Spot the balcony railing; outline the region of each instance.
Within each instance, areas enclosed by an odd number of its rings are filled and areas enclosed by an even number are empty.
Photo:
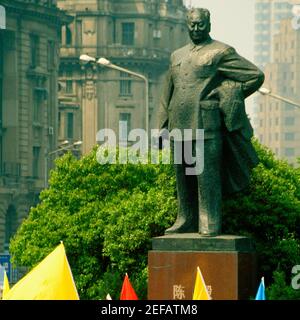
[[[138,47],[133,46],[113,45],[106,46],[89,46],[81,47],[83,46],[73,47],[61,47],[61,57],[66,58],[79,57],[82,53],[86,52],[90,55],[96,56],[98,57],[102,56],[110,59],[117,58],[130,58],[140,60],[148,59],[152,61],[157,61],[159,62],[164,61],[168,61],[171,53],[169,50],[165,49],[156,48]]]
[[[4,162],[1,167],[0,170],[1,170],[1,174],[2,176],[11,177],[20,177],[21,173],[21,167],[20,163],[6,162]]]

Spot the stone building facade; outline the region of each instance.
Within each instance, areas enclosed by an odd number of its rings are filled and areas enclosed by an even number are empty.
[[[1,0],[0,4],[6,9],[6,29],[0,30],[0,253],[7,252],[10,239],[22,221],[28,214],[30,207],[37,203],[40,191],[44,188],[45,166],[46,154],[57,147],[58,106],[57,99],[57,91],[59,56],[59,49],[61,25],[70,21],[64,13],[56,7],[56,0],[42,0],[38,1],[28,0],[21,1]]]
[[[58,6],[74,18],[71,24],[62,29],[62,41],[60,71],[59,78],[60,82],[59,105],[59,140],[83,141],[83,153],[88,153],[96,143],[96,134],[100,129],[107,128],[113,129],[117,135],[123,137],[124,131],[119,132],[119,121],[127,121],[127,132],[134,128],[146,128],[146,106],[145,83],[139,79],[122,72],[94,65],[83,65],[79,63],[80,54],[86,54],[96,57],[104,57],[117,65],[143,75],[149,79],[149,120],[150,128],[155,126],[154,121],[160,95],[162,81],[169,64],[170,52],[188,43],[188,35],[185,21],[186,9],[183,4],[182,0],[154,0],[150,1],[108,0],[89,0],[85,1],[69,0],[58,0]]]

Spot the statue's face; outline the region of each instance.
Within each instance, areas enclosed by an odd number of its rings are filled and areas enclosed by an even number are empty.
[[[210,29],[210,24],[209,20],[204,14],[199,11],[196,11],[189,15],[187,23],[188,24],[189,34],[191,39],[195,44],[199,44],[207,39],[209,35]]]

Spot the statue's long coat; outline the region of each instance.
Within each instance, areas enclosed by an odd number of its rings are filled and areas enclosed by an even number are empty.
[[[250,171],[258,162],[257,156],[251,142],[253,131],[245,110],[244,100],[261,86],[264,80],[264,74],[253,64],[236,53],[235,49],[221,42],[210,39],[200,45],[189,44],[175,51],[171,56],[171,61],[160,104],[158,115],[158,128],[166,128],[170,131],[176,128],[181,130],[188,129],[205,129],[205,140],[217,138],[221,130],[223,139],[223,193],[230,193],[239,191],[245,188],[249,182]]]

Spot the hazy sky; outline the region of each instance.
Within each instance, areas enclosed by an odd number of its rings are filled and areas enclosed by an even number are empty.
[[[185,0],[186,5],[192,4],[193,7],[203,7],[209,9],[211,13],[212,29],[211,36],[215,39],[230,44],[243,56],[253,61],[254,53],[254,8],[255,0]]]

